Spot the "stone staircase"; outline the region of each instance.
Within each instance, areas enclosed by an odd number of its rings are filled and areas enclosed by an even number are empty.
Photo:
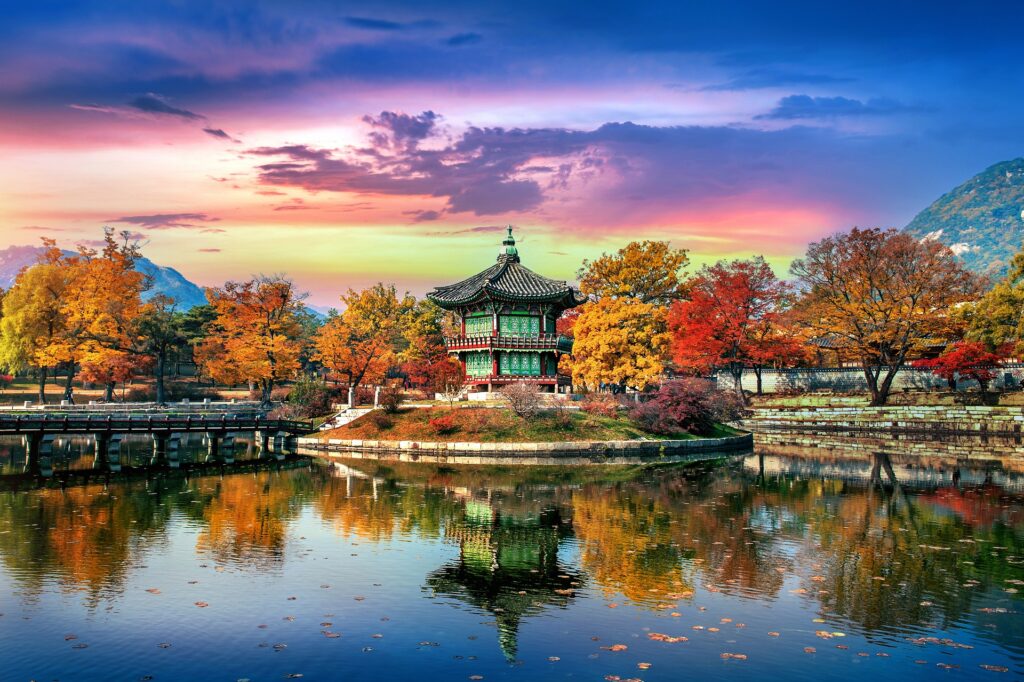
[[[370,412],[376,408],[348,408],[340,411],[331,418],[323,423],[318,429],[322,431],[337,428],[346,425]]]

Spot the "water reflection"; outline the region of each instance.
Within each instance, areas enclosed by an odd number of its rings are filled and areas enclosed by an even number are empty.
[[[431,602],[487,616],[503,660],[527,658],[522,639],[524,622],[544,623],[541,615],[586,624],[591,603],[610,608],[606,617],[663,619],[689,626],[708,604],[724,604],[733,622],[759,618],[768,609],[773,630],[813,633],[800,613],[808,608],[829,627],[896,649],[916,646],[906,641],[935,633],[956,633],[991,659],[1020,661],[1024,651],[1019,589],[1024,588],[1024,496],[1019,473],[948,466],[941,474],[906,467],[883,453],[873,458],[815,460],[757,455],[717,467],[511,471],[479,468],[448,469],[433,465],[304,465],[220,476],[165,476],[154,479],[0,493],[0,562],[22,603],[40,599],[51,586],[84,592],[84,608],[124,601],[133,570],[166,558],[169,572],[177,573],[172,557],[177,528],[193,528],[191,556],[237,572],[237,581],[273,574],[286,583],[303,555],[289,550],[309,545],[307,517],[331,532],[304,551],[320,553],[367,542],[384,548],[400,541],[438,558],[404,564],[397,590],[416,588]],[[410,601],[406,620],[425,635],[448,617]],[[288,588],[301,596],[318,587],[293,581]],[[772,645],[753,641],[742,645],[752,650]]]

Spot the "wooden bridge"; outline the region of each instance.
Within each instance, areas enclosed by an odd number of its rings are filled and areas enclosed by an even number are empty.
[[[178,465],[178,454],[183,434],[204,433],[210,456],[233,462],[234,436],[238,433],[254,433],[259,441],[261,453],[280,453],[293,445],[296,436],[314,431],[312,423],[296,420],[274,419],[258,413],[228,414],[176,414],[170,413],[150,415],[116,414],[0,414],[0,435],[18,435],[22,437],[26,450],[26,463],[30,470],[44,476],[52,472],[54,441],[66,435],[92,435],[95,439],[96,466],[114,471],[120,471],[122,439],[128,435],[151,435],[153,439],[153,464],[162,464],[174,468]]]

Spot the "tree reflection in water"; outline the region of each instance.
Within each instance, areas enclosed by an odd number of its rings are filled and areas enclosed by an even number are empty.
[[[339,534],[375,543],[400,538],[456,544],[459,556],[443,566],[425,567],[419,583],[433,597],[492,614],[504,656],[516,659],[521,622],[548,609],[571,609],[581,599],[627,600],[642,609],[667,612],[710,592],[769,602],[794,598],[873,636],[903,635],[917,627],[974,621],[995,593],[1020,604],[1010,585],[1024,585],[1024,510],[1021,493],[991,484],[968,485],[900,480],[900,468],[884,457],[856,460],[857,477],[840,475],[833,460],[774,462],[774,470],[733,464],[704,468],[550,470],[525,472],[470,468],[454,470],[432,465],[360,466],[364,469],[310,467],[188,479],[180,476],[57,489],[0,493],[0,561],[18,583],[22,599],[31,599],[50,581],[85,592],[88,606],[119,598],[133,567],[158,554],[175,523],[196,527],[195,554],[248,571],[281,568],[299,516],[311,513]],[[990,636],[1009,643],[1021,634],[1005,623]]]

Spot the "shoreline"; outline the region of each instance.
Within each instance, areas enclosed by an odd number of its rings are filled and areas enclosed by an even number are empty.
[[[639,464],[665,462],[682,462],[719,457],[753,449],[753,433],[736,436],[679,440],[639,441],[575,441],[498,443],[476,442],[447,442],[322,439],[305,437],[297,439],[296,444],[300,454],[329,458],[419,462],[451,464],[563,465],[586,464]]]

